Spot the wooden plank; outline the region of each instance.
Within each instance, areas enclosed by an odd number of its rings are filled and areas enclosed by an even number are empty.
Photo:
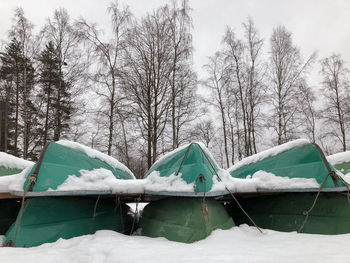
[[[22,197],[20,196],[9,193],[0,193],[0,199],[13,199],[17,198],[19,199]]]

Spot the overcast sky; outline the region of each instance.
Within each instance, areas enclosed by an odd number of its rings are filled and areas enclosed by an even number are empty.
[[[293,33],[293,39],[295,44],[300,47],[302,54],[306,57],[316,50],[319,59],[334,53],[341,53],[346,61],[350,61],[350,32],[349,28],[350,22],[350,0],[344,0],[240,0],[189,0],[190,5],[193,9],[192,15],[194,27],[193,31],[194,61],[196,69],[203,77],[202,66],[207,62],[206,58],[211,55],[220,48],[220,44],[226,24],[237,30],[238,36],[241,31],[241,25],[250,16],[255,21],[256,25],[265,41],[265,50],[269,45],[269,40],[273,27],[283,24]],[[22,6],[26,16],[38,29],[44,24],[47,17],[52,15],[54,8],[65,7],[73,19],[82,16],[89,20],[97,23],[104,28],[110,25],[106,10],[111,0],[0,0],[0,40],[7,40],[7,32],[11,26],[13,11],[16,6]],[[141,16],[147,12],[168,2],[159,0],[125,0],[120,2],[129,5],[133,13],[137,16]],[[312,84],[316,84],[317,77],[315,72],[319,70],[315,67],[312,79]]]

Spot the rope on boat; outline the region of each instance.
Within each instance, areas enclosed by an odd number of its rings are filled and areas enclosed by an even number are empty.
[[[255,227],[259,230],[260,233],[264,233],[263,232],[257,225],[254,221],[245,210],[239,202],[238,200],[228,188],[224,183],[224,186],[227,192],[229,192],[229,193],[241,210]],[[204,154],[205,158],[206,158],[213,170],[215,174],[219,180],[219,181],[223,182],[222,180],[216,171],[216,170],[213,165],[211,161],[207,156],[205,153]],[[200,147],[202,146],[198,145],[201,149],[204,152],[202,148]]]
[[[179,173],[183,165],[184,161],[186,158],[188,154],[189,150],[192,145],[192,142],[187,149],[184,155],[184,156],[181,161],[180,165],[175,175],[177,176]]]
[[[139,202],[141,201],[141,194],[136,200],[136,207],[134,213],[132,226],[130,230],[130,236],[134,231],[134,230],[136,218],[139,212],[138,209]]]
[[[208,209],[206,201],[206,179],[204,175],[202,174],[200,174],[196,179],[196,185],[195,192],[197,195],[198,191],[198,181],[203,181],[204,185],[204,190],[203,197],[201,201],[201,220],[205,229],[205,232],[207,232],[207,224],[205,216],[208,216]],[[197,226],[189,237],[186,242],[189,243],[193,237],[198,231],[200,226],[200,222],[198,222]],[[208,217],[208,221],[209,223],[209,219]]]
[[[298,231],[299,234],[303,229],[308,220],[309,216],[311,212],[315,206],[316,204],[322,189],[322,187],[326,181],[328,177],[329,176],[333,176],[330,174],[335,172],[333,171],[330,172],[332,173],[328,173],[326,177],[324,179],[320,186],[316,196],[311,207],[306,211],[303,212],[303,215],[305,215],[305,218]]]
[[[328,162],[323,152],[320,148],[315,142],[314,144],[319,152],[324,163],[329,173],[327,175],[320,186],[316,196],[311,207],[306,211],[302,212],[305,216],[305,218],[303,222],[298,231],[299,234],[303,229],[308,220],[310,214],[316,204],[322,189],[322,187],[326,181],[329,175],[332,179],[335,186],[338,187],[337,179],[341,181],[347,188],[347,200],[350,205],[350,185],[340,176],[334,171],[333,171]]]
[[[18,219],[15,231],[13,243],[13,247],[16,247],[16,242],[18,230],[21,223],[22,217],[23,217],[24,209],[25,197],[28,191],[33,184],[35,184],[36,179],[37,178],[33,176],[29,176],[29,181],[26,187],[22,197],[20,212],[19,219]]]
[[[96,215],[97,207],[99,200],[101,195],[98,195],[98,199],[97,197],[94,207],[92,222],[91,223],[89,233],[92,234],[92,231]]]

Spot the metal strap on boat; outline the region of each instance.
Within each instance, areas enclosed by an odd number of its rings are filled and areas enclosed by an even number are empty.
[[[36,168],[33,174],[29,177],[32,177],[28,179],[30,179],[30,185],[28,191],[33,191],[34,186],[36,182],[40,169],[41,165],[47,149],[51,141],[44,146],[43,150],[40,155],[39,160],[38,160]]]
[[[228,188],[228,187],[224,184],[226,190],[231,196],[237,204],[242,211],[254,226],[262,233],[263,233],[261,229],[260,229],[249,215],[244,209],[241,204],[240,204],[238,200]],[[213,165],[211,161],[203,150],[199,144],[198,145],[201,150],[204,154],[203,154],[209,163],[218,179],[219,179],[219,181],[223,182],[222,180],[216,171],[216,170]]]
[[[330,166],[328,161],[322,150],[319,146],[318,144],[314,143],[313,143],[320,154],[321,157],[329,173],[327,176],[327,178],[329,174],[330,175],[335,186],[338,187],[337,178],[338,177],[335,172],[334,172]]]
[[[313,202],[311,207],[306,211],[303,212],[303,215],[305,215],[305,218],[298,231],[300,234],[303,229],[308,220],[309,216],[311,212],[315,206],[319,197],[319,196],[321,192],[322,187],[326,181],[329,175],[330,177],[331,173],[328,173],[326,177],[324,179],[320,186],[316,196]]]
[[[20,211],[19,215],[19,219],[18,219],[15,231],[13,243],[12,245],[15,247],[16,247],[16,243],[17,235],[21,221],[23,216],[25,199],[26,195],[28,191],[32,191],[37,179],[37,178],[40,168],[42,162],[46,151],[50,143],[47,143],[44,148],[41,154],[37,164],[36,168],[34,172],[31,176],[28,177],[29,181],[24,191],[22,198]]]
[[[179,173],[183,165],[184,161],[186,158],[188,154],[189,150],[193,143],[191,143],[187,149],[185,153],[183,158],[182,159],[179,167],[175,175],[177,176]]]

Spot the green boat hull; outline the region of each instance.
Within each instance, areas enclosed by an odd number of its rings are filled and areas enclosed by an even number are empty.
[[[128,214],[129,207],[122,203],[117,204],[114,199],[101,197],[97,202],[97,198],[87,197],[81,197],[77,198],[69,197],[44,197],[42,198],[28,199],[25,204],[22,217],[16,235],[15,232],[21,216],[21,212],[19,212],[16,222],[11,227],[6,234],[4,243],[10,246],[23,247],[31,247],[50,242],[54,242],[61,238],[66,239],[88,234],[92,234],[99,230],[105,229],[112,230],[123,233],[130,233],[132,224],[132,217]]]
[[[180,177],[188,184],[194,183],[193,192],[207,192],[211,190],[213,183],[213,178],[219,170],[219,168],[215,161],[207,153],[200,144],[196,143],[192,143],[182,149],[178,149],[173,152],[169,153],[167,157],[162,160],[156,162],[146,173],[145,177],[149,176],[151,173],[157,171],[160,177],[168,177],[172,175],[182,176]]]
[[[29,178],[35,174],[39,164],[41,168],[37,172],[35,185],[31,191],[36,192],[43,192],[50,189],[56,190],[58,186],[64,183],[68,176],[75,175],[76,177],[80,177],[80,170],[86,170],[90,171],[96,169],[103,168],[112,172],[117,179],[134,179],[132,174],[130,174],[122,169],[114,168],[105,162],[99,159],[90,157],[85,153],[59,144],[54,142],[51,142],[42,154],[42,160],[36,163],[31,170],[26,176],[26,180],[23,186],[24,191],[29,183]]]
[[[340,171],[344,174],[346,174],[350,172],[350,162],[346,162],[339,164],[333,166],[336,168],[336,169]]]
[[[22,170],[13,168],[7,168],[3,166],[0,165],[0,176],[5,176],[9,175],[16,174],[20,173]]]
[[[272,173],[276,176],[294,178],[298,178],[315,179],[319,184],[323,183],[322,188],[328,188],[335,187],[335,183],[339,186],[345,186],[340,180],[328,176],[325,182],[324,181],[329,172],[322,155],[323,155],[322,151],[314,144],[307,144],[302,146],[298,146],[275,155],[241,167],[230,172],[232,177],[244,179],[258,171],[262,170],[263,171]],[[335,169],[330,165],[331,170],[335,171]]]
[[[144,209],[142,215],[140,222],[140,226],[142,229],[142,235],[153,237],[164,237],[169,240],[187,243],[191,243],[206,238],[214,229],[228,229],[234,226],[234,223],[232,219],[225,210],[223,205],[212,199],[207,199],[203,204],[201,198],[170,197],[149,203]]]
[[[6,232],[15,221],[17,217],[18,213],[20,209],[20,203],[21,202],[16,199],[0,199],[0,235],[5,235]]]
[[[309,210],[315,199],[317,193],[307,193],[285,193],[266,195],[260,195],[240,198],[239,201],[248,214],[259,227],[266,229],[270,229],[283,232],[298,231],[302,225],[305,219],[304,211]],[[313,234],[326,234],[330,235],[350,233],[350,206],[344,193],[331,192],[333,193],[320,193],[319,197],[306,222],[301,232]],[[230,203],[227,207],[229,212],[237,225],[244,224],[252,225],[250,221],[242,212],[235,203]]]

